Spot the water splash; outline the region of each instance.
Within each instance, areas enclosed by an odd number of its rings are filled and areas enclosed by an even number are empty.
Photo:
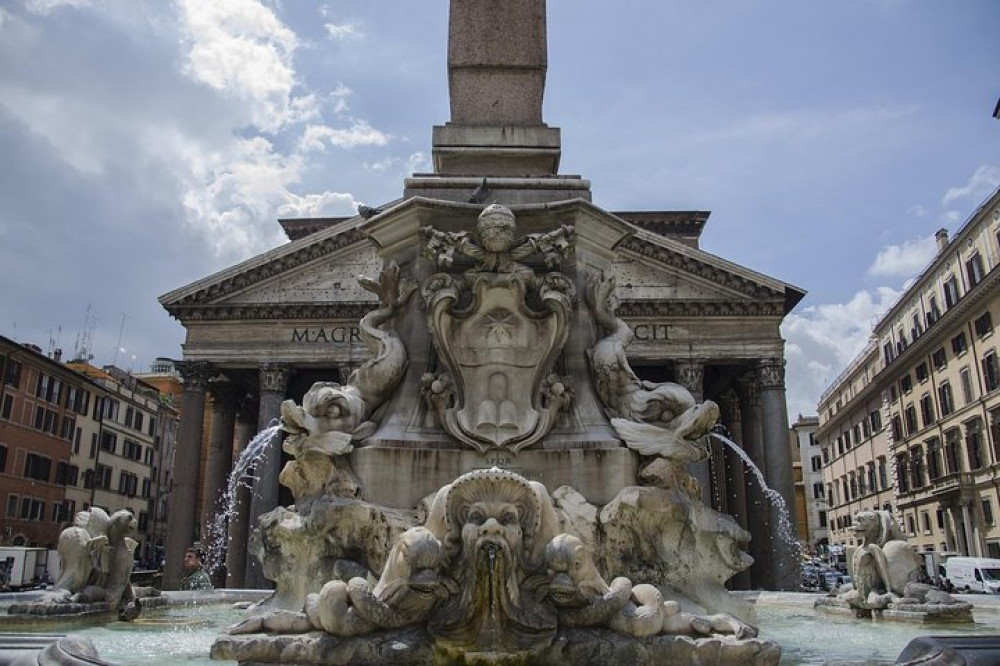
[[[237,496],[240,488],[251,488],[257,479],[253,473],[256,463],[262,459],[272,441],[277,438],[280,431],[280,422],[276,419],[272,419],[268,426],[254,437],[244,448],[236,462],[229,476],[226,488],[217,501],[218,510],[213,519],[207,527],[208,532],[203,539],[206,543],[204,565],[209,574],[214,574],[225,563],[225,548],[227,541],[229,525],[232,519],[238,513]]]
[[[764,495],[776,511],[778,516],[777,533],[778,538],[796,554],[800,553],[801,545],[792,524],[789,510],[784,497],[778,492],[767,485],[762,473],[743,448],[716,430],[709,433],[724,444],[729,446],[743,461],[748,469],[752,472]]]

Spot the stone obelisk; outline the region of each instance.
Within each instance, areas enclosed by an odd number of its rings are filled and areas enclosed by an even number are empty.
[[[561,152],[560,129],[544,124],[542,112],[547,70],[546,0],[451,0],[449,20],[448,73],[450,99],[450,121],[433,129],[433,174],[416,174],[406,182],[406,196],[462,200],[486,177],[489,189],[496,195],[488,202],[531,203],[579,198],[590,199],[589,183],[576,176],[557,176]]]

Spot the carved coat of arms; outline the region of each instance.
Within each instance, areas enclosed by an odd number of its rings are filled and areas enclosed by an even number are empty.
[[[447,370],[425,384],[425,396],[445,431],[481,452],[502,448],[515,452],[540,440],[552,427],[558,413],[571,399],[566,387],[551,371],[568,337],[574,290],[571,282],[557,270],[540,275],[517,260],[542,252],[549,267],[558,267],[571,246],[573,230],[570,226],[545,234],[532,234],[516,241],[514,215],[505,207],[494,204],[482,212],[477,227],[478,242],[465,232],[450,233],[424,228],[428,241],[425,251],[442,268],[450,268],[455,250],[476,260],[476,267],[462,275],[438,273],[425,281],[422,289],[427,309],[428,323],[436,349]]]

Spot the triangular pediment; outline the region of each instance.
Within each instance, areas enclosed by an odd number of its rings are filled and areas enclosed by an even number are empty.
[[[416,197],[384,205],[381,213],[369,220],[357,215],[161,296],[160,303],[178,319],[250,318],[291,316],[354,316],[369,309],[374,297],[358,285],[357,275],[375,276],[382,265],[381,255],[395,256],[399,252],[410,252],[421,244],[420,227],[429,223],[447,229],[471,228],[482,206]],[[805,294],[800,289],[720,258],[664,234],[643,229],[581,198],[543,205],[511,205],[513,212],[529,229],[540,224],[575,224],[578,243],[612,253],[624,315],[632,311],[664,314],[690,311],[696,305],[701,312],[726,312],[737,306],[743,311],[783,315]]]

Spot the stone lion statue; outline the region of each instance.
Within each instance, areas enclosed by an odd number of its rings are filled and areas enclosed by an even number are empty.
[[[852,527],[856,534],[862,537],[862,545],[866,546],[871,544],[875,544],[881,547],[892,540],[906,541],[906,537],[901,528],[889,512],[884,510],[862,511],[855,514]]]

